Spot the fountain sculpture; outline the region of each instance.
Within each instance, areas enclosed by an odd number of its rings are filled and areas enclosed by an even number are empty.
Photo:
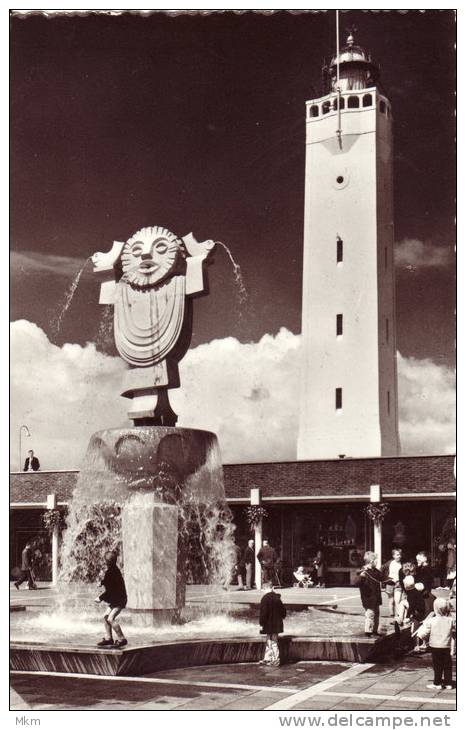
[[[209,240],[199,244],[191,233],[181,238],[165,228],[155,226],[141,229],[125,242],[115,242],[108,253],[96,252],[92,258],[95,274],[101,278],[100,304],[114,305],[114,334],[117,351],[130,367],[125,374],[122,395],[130,400],[128,414],[135,428],[106,430],[93,435],[89,449],[99,453],[107,469],[124,484],[129,492],[122,509],[122,540],[129,609],[143,616],[143,621],[158,623],[179,614],[185,599],[185,556],[186,544],[183,520],[183,505],[196,502],[207,504],[224,499],[219,452],[216,436],[210,432],[175,427],[177,417],[169,403],[168,390],[179,386],[178,363],[189,347],[192,329],[192,299],[207,292],[206,265],[210,263],[215,243]],[[164,477],[162,487],[160,479],[161,471]]]

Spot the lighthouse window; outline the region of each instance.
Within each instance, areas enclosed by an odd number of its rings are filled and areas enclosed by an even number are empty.
[[[381,100],[379,104],[379,109],[381,113],[385,113],[386,111],[386,105],[385,101]]]
[[[341,263],[343,260],[343,241],[341,238],[337,238],[337,248],[336,257],[337,263]]]
[[[363,98],[363,107],[368,107],[372,106],[373,100],[373,98],[371,94],[365,94]]]
[[[322,114],[327,114],[330,110],[330,103],[331,102],[327,101],[322,104]]]
[[[319,115],[319,107],[316,105],[312,105],[310,108],[310,117],[318,117]]]
[[[337,314],[336,317],[336,335],[340,337],[343,333],[343,314]]]
[[[350,96],[348,99],[348,108],[359,108],[360,104],[359,103],[359,97],[357,96]]]
[[[341,387],[335,389],[335,406],[336,410],[341,410],[342,408],[342,388]]]

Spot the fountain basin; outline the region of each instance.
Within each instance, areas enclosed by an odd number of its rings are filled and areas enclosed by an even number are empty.
[[[189,640],[169,642],[156,642],[145,645],[120,649],[97,649],[92,646],[73,647],[62,645],[19,642],[12,642],[10,653],[10,666],[11,670],[90,674],[109,676],[138,676],[165,670],[207,665],[257,662],[264,656],[264,638],[234,638],[213,640]],[[404,629],[398,637],[394,632],[377,638],[369,638],[364,636],[316,637],[283,635],[279,637],[280,652],[283,662],[310,660],[320,661],[375,662],[380,661],[393,653],[411,645],[410,629]]]

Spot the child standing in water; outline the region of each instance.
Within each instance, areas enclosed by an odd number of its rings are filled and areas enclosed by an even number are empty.
[[[108,566],[101,584],[105,589],[104,593],[95,599],[96,603],[103,602],[108,603],[108,607],[104,615],[105,638],[98,642],[97,646],[102,647],[109,647],[111,646],[119,648],[124,646],[128,643],[119,624],[116,619],[126,605],[127,601],[127,595],[124,580],[120,570],[117,565],[117,555],[112,552],[108,552],[105,557]],[[118,638],[114,642],[112,632],[113,630]]]

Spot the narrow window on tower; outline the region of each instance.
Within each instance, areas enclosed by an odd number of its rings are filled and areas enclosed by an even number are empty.
[[[385,320],[385,327],[386,341],[388,344],[389,340],[389,321],[387,317]]]
[[[337,240],[336,259],[337,263],[339,263],[343,262],[343,241],[338,235]]]
[[[390,414],[390,391],[387,391],[387,410],[389,416]]]
[[[342,408],[342,388],[341,387],[335,389],[335,406],[336,410],[341,410]]]
[[[343,333],[343,314],[337,314],[336,317],[336,335],[340,337]]]
[[[385,269],[389,268],[388,267],[388,251],[386,246],[384,249],[384,259]]]

